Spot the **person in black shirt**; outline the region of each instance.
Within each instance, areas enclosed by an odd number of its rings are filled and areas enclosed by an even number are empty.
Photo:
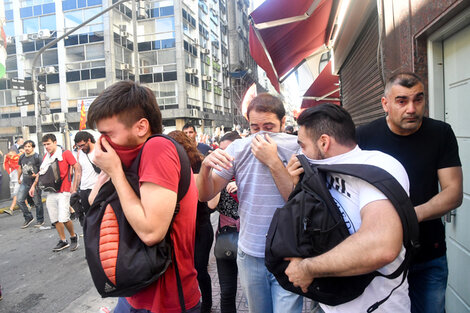
[[[196,129],[194,125],[190,123],[186,123],[183,127],[182,131],[192,140],[197,143],[197,134]],[[210,146],[200,142],[198,143],[197,144],[197,148],[200,153],[204,156],[207,156],[209,153],[213,151],[213,150]]]
[[[34,220],[32,213],[27,209],[26,201],[30,189],[36,177],[40,167],[41,161],[38,154],[34,152],[35,144],[32,140],[26,140],[24,144],[25,153],[19,158],[19,163],[18,174],[20,186],[17,197],[18,205],[23,213],[24,218],[25,220],[21,228],[27,228]],[[33,202],[36,209],[36,219],[37,221],[35,227],[39,227],[44,225],[44,212],[41,195],[39,188],[37,188],[33,198]]]
[[[448,274],[446,254],[445,229],[440,217],[461,205],[463,194],[463,176],[456,138],[449,124],[444,122],[425,117],[425,104],[424,85],[421,79],[413,73],[400,73],[391,77],[386,83],[382,106],[387,115],[357,129],[357,137],[360,148],[370,150],[379,150],[392,156],[402,163],[406,170],[410,181],[410,197],[414,205],[420,226],[420,249],[410,269],[408,280],[411,303],[411,312],[445,312],[445,294]]]

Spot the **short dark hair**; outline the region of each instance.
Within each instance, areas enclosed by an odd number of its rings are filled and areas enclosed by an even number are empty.
[[[29,144],[33,147],[31,148],[35,148],[35,144],[34,141],[30,140],[26,140],[23,145],[24,146],[28,144]]]
[[[19,149],[17,150],[24,149],[24,145],[20,145],[18,148]]]
[[[219,142],[226,141],[224,140],[228,140],[232,142],[236,140],[237,139],[241,139],[241,137],[237,131],[232,131],[227,133],[226,133],[220,138]]]
[[[44,143],[50,140],[53,142],[56,142],[57,140],[55,135],[53,134],[45,134],[42,138],[42,142]]]
[[[93,143],[95,143],[95,139],[93,135],[86,131],[80,131],[77,133],[76,134],[74,138],[74,141],[76,144],[82,141],[86,142],[89,140]]]
[[[109,118],[116,116],[126,127],[131,127],[134,123],[143,118],[147,119],[149,123],[152,134],[158,134],[162,133],[162,116],[154,94],[150,89],[130,80],[116,82],[104,90],[91,104],[88,111],[87,120],[89,124],[95,126],[97,122],[105,118]]]
[[[298,125],[305,127],[307,131],[314,141],[318,140],[323,133],[334,138],[339,144],[346,145],[356,144],[355,125],[349,113],[343,108],[335,104],[329,103],[324,103],[307,109],[301,113],[297,121]]]
[[[416,74],[412,72],[399,72],[389,77],[387,80],[384,91],[384,95],[387,96],[388,93],[393,85],[399,85],[408,88],[415,86],[420,83],[424,86],[424,83],[422,79]]]
[[[189,122],[185,124],[182,129],[184,131],[185,129],[192,128],[194,132],[197,132],[194,125],[191,123]]]
[[[247,116],[249,120],[249,115],[252,110],[258,112],[275,113],[281,122],[286,113],[284,106],[280,98],[277,97],[268,93],[261,93],[254,98],[249,104],[247,110]]]

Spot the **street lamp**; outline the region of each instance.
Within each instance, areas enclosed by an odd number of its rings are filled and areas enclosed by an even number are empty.
[[[34,102],[36,125],[36,131],[38,138],[38,143],[41,140],[42,134],[42,130],[41,119],[39,113],[38,95],[37,84],[36,64],[38,60],[40,55],[47,49],[54,45],[59,41],[63,39],[74,32],[97,18],[119,5],[125,2],[132,1],[130,0],[120,0],[107,8],[101,12],[97,14],[70,30],[65,33],[61,36],[55,39],[44,46],[36,53],[33,59],[32,66],[32,82],[33,88]],[[44,153],[43,146],[38,144],[41,155]],[[136,0],[131,0],[134,2]],[[136,12],[133,13],[136,14]]]

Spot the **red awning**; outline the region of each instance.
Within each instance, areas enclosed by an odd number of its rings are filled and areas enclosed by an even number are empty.
[[[311,55],[321,47],[328,43],[332,30],[332,26],[336,15],[338,0],[267,0],[250,14],[251,19],[249,39],[250,47],[250,53],[259,66],[263,68],[274,87],[279,91],[279,79],[295,67],[307,57]]]
[[[331,66],[331,60],[325,67],[312,84],[304,95],[304,98],[302,102],[301,108],[306,108],[327,102],[331,103],[340,104],[339,81],[339,77],[332,74]]]

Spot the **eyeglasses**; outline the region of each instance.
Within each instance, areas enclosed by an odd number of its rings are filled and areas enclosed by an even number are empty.
[[[86,143],[82,144],[77,144],[78,149],[82,149],[86,144]]]

